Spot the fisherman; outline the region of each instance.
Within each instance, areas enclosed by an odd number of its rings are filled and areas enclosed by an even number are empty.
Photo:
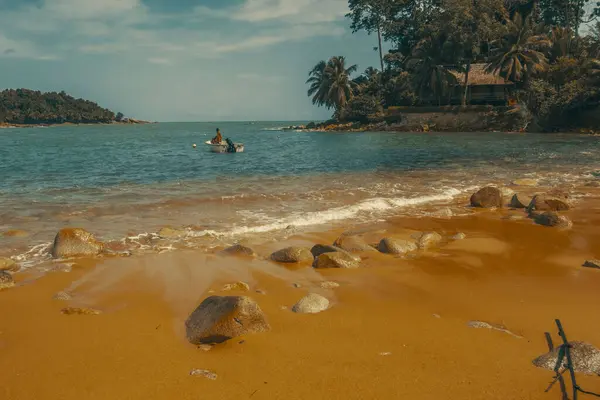
[[[223,139],[219,128],[217,128],[216,131],[216,135],[211,141],[212,144],[221,144]]]

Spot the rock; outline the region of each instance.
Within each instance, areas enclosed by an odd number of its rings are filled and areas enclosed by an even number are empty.
[[[192,313],[185,322],[187,340],[193,344],[205,344],[220,343],[245,334],[269,331],[270,327],[261,309],[255,301],[248,297],[230,296],[211,296],[204,300]]]
[[[549,211],[544,213],[539,214],[537,213],[533,214],[533,219],[536,224],[551,227],[556,227],[564,229],[568,229],[572,228],[573,224],[571,220],[567,216],[559,215],[555,212]]]
[[[600,375],[600,350],[590,344],[583,342],[569,342],[571,358],[573,364],[573,368],[575,372],[591,375]],[[554,370],[558,361],[559,346],[552,351],[538,357],[532,361],[534,366],[550,370]],[[566,358],[562,361],[566,363]]]
[[[427,232],[422,235],[418,241],[417,245],[418,245],[419,249],[426,249],[437,246],[442,240],[442,236],[435,232]]]
[[[197,346],[198,349],[206,352],[211,351],[213,349],[213,345],[202,344]]]
[[[56,293],[53,297],[53,299],[63,301],[68,301],[72,300],[72,296],[69,293],[63,291]]]
[[[499,189],[495,187],[484,187],[476,193],[471,196],[470,202],[473,207],[483,208],[487,208],[502,207],[503,202],[502,199],[502,195]]]
[[[317,257],[313,263],[313,267],[318,269],[335,268],[352,269],[360,267],[360,259],[358,260],[354,257],[344,252],[335,252],[333,253],[324,253]]]
[[[312,313],[312,314],[321,312],[325,310],[329,307],[329,300],[322,296],[314,293],[310,293],[293,306],[292,311],[296,313]]]
[[[600,269],[600,260],[596,260],[587,260],[583,265],[584,267],[591,268]]]
[[[13,272],[18,271],[19,267],[17,263],[11,259],[7,258],[0,258],[0,271],[9,271]]]
[[[319,244],[317,244],[311,248],[311,252],[315,258],[316,258],[322,254],[326,253],[335,252],[346,251],[336,246],[331,246]]]
[[[224,286],[222,290],[225,291],[249,291],[250,289],[249,285],[247,283],[243,282],[235,282],[237,283],[228,284]]]
[[[570,209],[570,205],[565,201],[567,199],[561,199],[557,197],[549,197],[545,195],[535,195],[532,199],[527,208],[527,211],[530,213],[542,211],[565,211]]]
[[[163,239],[177,238],[185,235],[186,233],[185,231],[181,230],[179,230],[167,227],[163,227],[158,233],[159,237]]]
[[[210,380],[216,380],[217,378],[217,374],[213,372],[208,370],[195,369],[190,372],[190,376],[196,376],[203,377]]]
[[[459,240],[463,240],[467,238],[466,234],[462,233],[458,233],[450,237],[451,240],[455,240],[455,241]]]
[[[414,251],[418,249],[417,245],[413,242],[407,240],[403,240],[391,238],[385,238],[381,240],[378,246],[379,251],[383,253],[390,254],[403,254]]]
[[[513,185],[520,186],[537,186],[538,184],[538,180],[534,179],[526,178],[522,178],[524,179],[518,179],[512,182]]]
[[[221,251],[220,254],[224,255],[235,256],[248,256],[252,257],[256,256],[256,254],[251,248],[238,244],[236,244]]]
[[[308,248],[302,247],[289,247],[284,249],[283,249],[276,252],[271,255],[271,260],[282,263],[298,263],[311,261],[312,262],[314,258],[311,252]]]
[[[52,256],[55,258],[63,258],[81,256],[91,256],[99,254],[104,249],[104,244],[96,240],[92,234],[82,229],[76,228],[66,228],[59,231],[55,238],[52,248]]]
[[[500,187],[499,189],[503,199],[512,198],[512,197],[515,193],[515,191],[507,187]]]
[[[16,229],[18,230],[10,230],[3,233],[3,236],[6,237],[16,237],[23,238],[29,236],[29,233],[26,231]]]
[[[525,216],[523,215],[510,215],[504,218],[502,219],[504,219],[512,221],[520,221],[525,219]]]
[[[512,208],[523,209],[528,207],[531,202],[532,198],[528,196],[521,194],[518,193],[513,196],[509,205]]]
[[[3,289],[9,288],[14,286],[14,280],[12,276],[12,275],[5,271],[0,271],[0,290]]]
[[[61,313],[65,314],[66,315],[97,315],[101,314],[101,311],[89,308],[68,307],[61,309]]]
[[[295,282],[292,286],[295,288],[301,288],[302,286],[300,284],[296,283]]]
[[[338,288],[340,285],[338,283],[331,281],[320,282],[320,287],[323,289],[331,289]]]
[[[585,184],[586,187],[600,187],[600,181],[590,181]]]
[[[352,235],[341,235],[333,244],[333,246],[337,247],[349,252],[367,252],[376,251],[376,249],[365,242],[361,237]]]

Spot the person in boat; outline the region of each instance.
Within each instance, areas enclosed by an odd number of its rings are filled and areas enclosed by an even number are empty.
[[[219,128],[217,128],[216,131],[216,135],[211,141],[212,144],[218,144],[222,143],[223,139]]]

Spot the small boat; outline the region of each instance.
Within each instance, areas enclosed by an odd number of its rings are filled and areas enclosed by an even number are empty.
[[[209,150],[214,153],[224,153],[228,152],[228,145],[226,142],[222,142],[218,144],[213,144],[210,140],[205,142],[205,144],[209,146]],[[235,149],[236,149],[236,153],[240,153],[244,151],[244,144],[240,143],[234,143]]]

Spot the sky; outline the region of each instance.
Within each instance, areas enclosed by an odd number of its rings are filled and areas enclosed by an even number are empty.
[[[103,106],[131,117],[159,121],[280,120],[317,120],[329,118],[331,111],[313,106],[306,94],[307,73],[318,61],[336,55],[345,56],[350,64],[358,64],[360,70],[378,65],[376,37],[362,33],[352,34],[346,17],[347,0],[0,0],[0,88],[26,88],[44,91],[61,91],[96,102]]]

